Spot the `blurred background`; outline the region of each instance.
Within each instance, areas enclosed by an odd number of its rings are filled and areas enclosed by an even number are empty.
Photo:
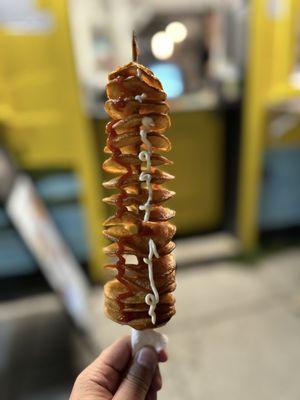
[[[298,400],[300,395],[300,159],[300,0],[59,0],[0,0],[0,376],[1,398],[28,400],[68,399],[70,388],[78,372],[116,337],[129,332],[128,327],[120,327],[104,318],[102,308],[102,286],[107,277],[103,268],[105,260],[102,250],[105,242],[101,234],[101,223],[113,211],[102,204],[104,127],[107,121],[103,108],[108,72],[131,60],[131,34],[135,30],[141,52],[140,62],[150,67],[163,83],[171,109],[172,127],[168,134],[173,146],[170,158],[175,162],[170,171],[177,179],[170,187],[178,193],[167,205],[176,210],[178,276],[177,315],[162,331],[170,337],[170,362],[163,367],[164,385],[160,399],[189,399]]]

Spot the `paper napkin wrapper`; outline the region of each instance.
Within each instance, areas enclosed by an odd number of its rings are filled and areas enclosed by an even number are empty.
[[[167,346],[168,340],[167,336],[156,331],[152,329],[142,330],[138,330],[132,329],[131,334],[131,339],[132,351],[133,355],[137,353],[142,347],[149,346],[153,347],[156,351],[158,353],[163,350],[165,350]]]

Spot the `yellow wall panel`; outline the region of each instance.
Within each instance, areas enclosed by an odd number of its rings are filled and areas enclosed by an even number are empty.
[[[224,125],[220,112],[203,112],[188,112],[172,114],[172,127],[168,134],[173,146],[170,157],[175,163],[169,168],[170,172],[176,176],[176,180],[168,186],[176,192],[176,196],[168,202],[168,206],[175,209],[177,213],[175,220],[179,235],[203,230],[214,229],[222,222],[223,215],[224,193]]]

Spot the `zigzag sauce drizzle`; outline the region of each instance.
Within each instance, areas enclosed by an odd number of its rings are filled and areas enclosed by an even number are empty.
[[[142,141],[146,146],[146,150],[142,150],[139,154],[139,158],[142,162],[146,162],[146,170],[140,173],[139,180],[142,182],[146,182],[146,186],[148,191],[148,198],[145,204],[139,206],[139,209],[145,211],[144,218],[144,222],[149,221],[151,204],[153,192],[152,191],[151,178],[152,180],[151,171],[151,161],[152,147],[151,142],[147,139],[147,134],[153,124],[152,118],[148,117],[144,117],[142,120],[142,127],[140,130],[140,134]],[[144,263],[148,265],[148,269],[150,285],[152,292],[145,296],[145,301],[148,306],[149,304],[149,311],[148,313],[151,318],[152,324],[155,325],[156,321],[156,315],[155,311],[156,307],[159,302],[159,295],[155,283],[153,273],[153,256],[159,259],[159,255],[155,243],[153,239],[149,239],[149,251],[148,258],[143,258]]]

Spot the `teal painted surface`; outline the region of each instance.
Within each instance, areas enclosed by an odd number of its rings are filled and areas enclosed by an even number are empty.
[[[43,177],[38,179],[35,183],[40,194],[46,203],[49,211],[60,232],[74,253],[77,259],[82,262],[86,260],[87,254],[87,245],[86,236],[84,230],[84,217],[83,212],[77,200],[79,189],[79,185],[73,174],[69,173],[56,174]],[[21,275],[27,275],[37,271],[38,267],[35,261],[29,252],[16,231],[13,228],[3,209],[0,209],[0,278]]]
[[[58,174],[46,176],[40,179],[35,182],[37,190],[43,199],[47,202],[61,202],[72,201],[78,197],[78,193],[80,188],[79,183],[74,174],[68,173],[60,173]]]
[[[294,147],[292,148],[284,148],[268,150],[265,154],[264,159],[264,169],[263,182],[260,203],[260,228],[266,230],[285,228],[300,226],[300,148]]]

